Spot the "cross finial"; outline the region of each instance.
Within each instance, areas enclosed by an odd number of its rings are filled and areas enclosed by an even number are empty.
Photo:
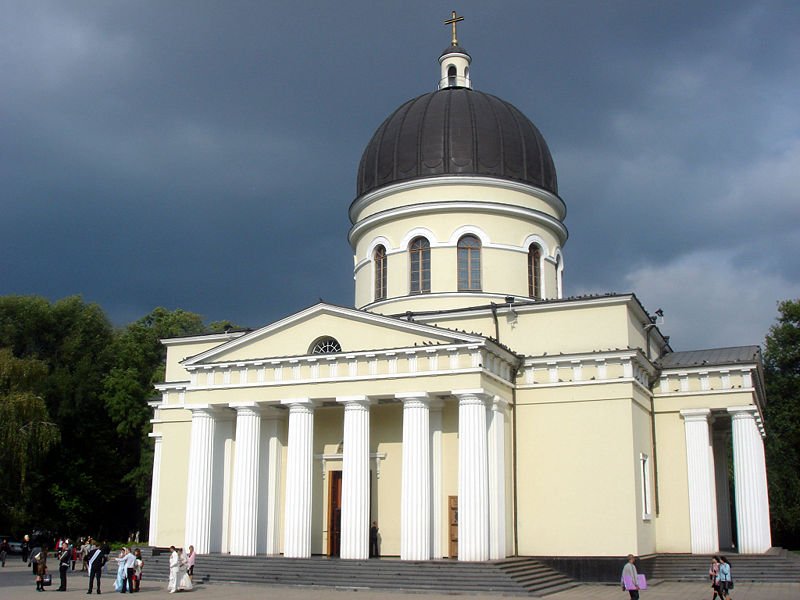
[[[444,20],[444,24],[448,24],[452,25],[452,35],[451,46],[458,46],[456,27],[456,23],[464,20],[464,16],[457,16],[456,11],[451,11],[451,18],[445,21]]]

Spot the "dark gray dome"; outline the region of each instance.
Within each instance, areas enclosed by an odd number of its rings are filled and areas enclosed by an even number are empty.
[[[514,106],[494,96],[467,88],[445,88],[422,95],[403,104],[380,125],[363,153],[358,172],[357,193],[359,197],[383,186],[416,178],[457,175],[480,175],[523,182],[557,194],[556,170],[547,144],[538,129]]]

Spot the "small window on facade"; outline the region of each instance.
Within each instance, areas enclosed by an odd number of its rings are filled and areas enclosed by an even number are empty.
[[[430,266],[430,245],[427,239],[421,237],[413,239],[409,246],[410,278],[410,294],[421,294],[430,292],[431,271]]]
[[[452,87],[456,86],[457,80],[457,72],[456,67],[452,65],[448,67],[448,86]]]
[[[642,513],[642,520],[650,520],[652,517],[652,513],[650,487],[649,462],[649,457],[644,454],[640,454],[640,467],[641,489]]]
[[[338,353],[342,351],[341,346],[335,338],[328,336],[324,336],[315,341],[312,345],[310,352],[310,354],[325,354]]]
[[[481,291],[481,244],[479,239],[473,235],[466,235],[459,239],[457,248],[458,278],[458,287],[459,291]]]
[[[541,299],[541,260],[542,252],[540,247],[536,244],[532,244],[529,249],[528,256],[528,289],[529,297],[536,299]]]
[[[385,299],[387,294],[387,261],[386,250],[384,246],[380,245],[375,249],[374,256],[374,286],[375,292],[374,296],[376,301]]]

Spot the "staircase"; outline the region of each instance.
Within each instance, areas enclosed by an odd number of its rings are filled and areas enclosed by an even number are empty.
[[[346,560],[317,557],[306,559],[292,559],[280,557],[242,557],[219,554],[198,556],[194,574],[194,582],[221,583],[227,582],[303,586],[313,586],[354,589],[365,588],[422,592],[463,592],[538,596],[543,596],[579,585],[564,575],[532,559],[515,558],[485,563],[471,563],[448,560],[432,561],[403,561],[396,559]],[[148,551],[145,557],[145,577],[167,580],[168,575],[169,553],[151,557]]]
[[[800,582],[800,557],[780,548],[773,548],[765,555],[743,555],[722,553],[731,562],[733,581],[784,582]],[[711,555],[663,554],[654,557],[648,578],[676,581],[704,581],[708,579],[708,572],[711,561]]]

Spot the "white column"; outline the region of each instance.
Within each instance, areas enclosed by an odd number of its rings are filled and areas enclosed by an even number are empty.
[[[488,415],[490,419],[488,445],[489,517],[489,553],[492,560],[506,558],[506,503],[505,470],[505,427],[507,402],[496,395],[493,401]]]
[[[400,552],[402,560],[427,560],[431,558],[431,520],[430,485],[431,481],[430,460],[430,446],[429,401],[426,392],[396,395],[403,403],[403,436],[401,498],[401,545]]]
[[[732,548],[733,544],[729,486],[728,463],[730,440],[728,433],[723,431],[713,431],[713,439],[715,471],[718,517],[719,544],[721,549]]]
[[[713,452],[710,441],[709,428],[710,409],[689,409],[680,411],[684,420],[686,445],[691,541],[692,554],[709,554],[719,551]]]
[[[442,464],[442,410],[443,404],[441,400],[432,400],[429,405],[430,448],[431,456],[431,555],[435,560],[441,558],[445,555],[442,548],[443,528]]]
[[[162,453],[162,433],[149,433],[148,436],[154,439],[154,451],[152,475],[151,498],[148,543],[151,546],[155,546],[158,535],[158,513],[160,494],[160,472]]]
[[[482,390],[465,390],[452,393],[459,399],[459,490],[458,557],[459,561],[486,561],[489,557],[488,455],[487,433],[486,396]]]
[[[313,432],[314,410],[312,402],[308,398],[281,401],[289,406],[288,447],[286,483],[284,537],[284,556],[292,558],[309,558],[311,554],[311,507],[313,460]]]
[[[279,438],[279,431],[282,424],[282,418],[270,415],[262,419],[262,426],[268,444],[267,455],[268,466],[267,487],[266,548],[266,554],[271,555],[279,554],[280,550],[279,532],[280,528],[278,519],[279,513],[281,462],[281,446]]]
[[[727,409],[732,418],[734,483],[739,553],[748,554],[765,553],[771,546],[771,535],[766,471],[763,441],[756,420],[757,410],[755,406],[744,406]]]
[[[344,559],[369,559],[370,478],[369,461],[370,425],[370,402],[366,396],[338,397],[337,402],[344,404],[343,466],[342,481],[341,532],[340,557]]]
[[[193,545],[197,554],[206,554],[210,552],[212,488],[215,421],[212,407],[205,406],[187,406],[192,412],[191,436],[190,441],[186,509],[186,519],[184,548]]]
[[[230,404],[236,411],[235,457],[233,471],[232,507],[230,535],[230,553],[234,555],[253,556],[257,555],[259,466],[261,426],[261,409],[254,403]]]

